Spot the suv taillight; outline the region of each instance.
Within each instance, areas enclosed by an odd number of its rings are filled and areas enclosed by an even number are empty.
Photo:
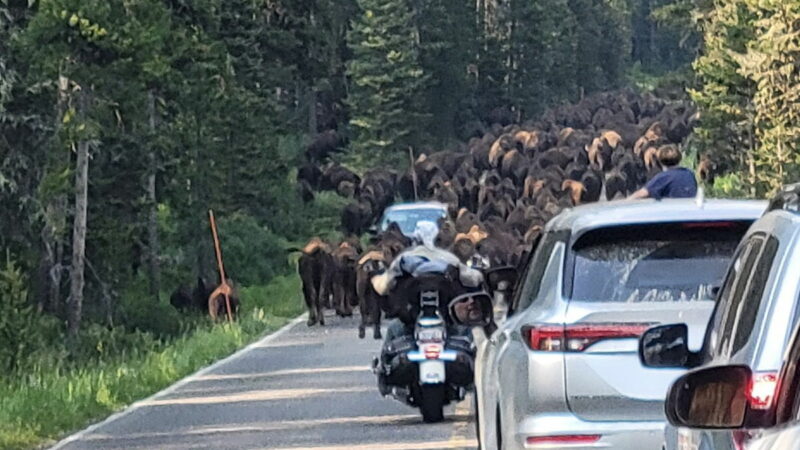
[[[555,325],[535,325],[523,327],[521,331],[526,343],[531,350],[554,352],[582,352],[600,341],[615,339],[639,338],[646,330],[652,327],[652,323],[621,324],[617,323],[595,323],[593,324],[580,324],[561,326]]]
[[[778,372],[774,371],[766,371],[762,372],[754,372],[751,376],[746,393],[749,408],[754,412],[763,413],[768,413],[773,404],[778,385]],[[754,430],[742,429],[732,431],[732,438],[735,450],[744,450],[749,442],[754,436]]]
[[[764,410],[769,409],[772,405],[776,390],[778,381],[778,372],[755,372],[752,376],[747,393],[748,402],[751,409],[760,410]]]

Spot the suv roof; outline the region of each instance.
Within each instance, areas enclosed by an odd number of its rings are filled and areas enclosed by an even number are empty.
[[[673,222],[697,221],[754,220],[763,214],[767,206],[767,201],[743,200],[712,200],[700,201],[693,199],[669,199],[660,201],[654,200],[622,200],[589,204],[566,210],[551,221],[546,227],[546,231],[570,231],[574,236],[590,230],[610,226]]]
[[[425,209],[447,209],[446,205],[439,202],[428,201],[424,202],[415,202],[403,203],[395,204],[387,208],[387,210],[398,211],[404,210]]]
[[[787,185],[782,187],[771,200],[767,211],[779,210],[780,209],[797,212],[800,212],[800,183]]]
[[[782,209],[768,211],[753,224],[753,229],[748,234],[758,231],[765,231],[780,237],[789,233],[793,234],[800,226],[800,214]]]

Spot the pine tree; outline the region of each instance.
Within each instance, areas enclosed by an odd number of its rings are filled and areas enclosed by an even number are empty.
[[[485,118],[487,112],[500,108],[507,109],[510,101],[509,92],[511,51],[510,20],[509,4],[496,0],[478,0],[476,10],[479,38],[479,45],[477,71],[477,97],[478,109],[482,112],[481,116]]]
[[[736,55],[736,60],[740,66],[739,74],[751,81],[755,87],[753,104],[758,145],[754,155],[759,193],[772,193],[786,182],[795,180],[800,173],[800,66],[800,4],[775,0],[761,1],[750,0],[746,4],[752,14],[759,18],[754,22],[756,33],[755,39],[747,46],[747,53]]]
[[[424,99],[424,111],[429,112],[431,118],[427,123],[426,131],[441,148],[457,135],[458,121],[468,120],[471,111],[460,111],[472,101],[471,68],[476,63],[478,45],[476,25],[474,18],[474,0],[414,0],[415,19],[420,35],[420,53],[419,62],[429,80],[422,95]]]
[[[309,12],[304,48],[307,53],[306,68],[300,70],[307,72],[306,82],[310,84],[309,119],[309,131],[312,135],[320,131],[332,129],[345,128],[347,123],[347,112],[345,102],[348,92],[348,85],[346,77],[346,62],[349,58],[349,50],[347,44],[347,33],[358,12],[357,0],[317,0]]]
[[[574,98],[576,94],[575,61],[575,30],[572,13],[569,9],[566,0],[533,1],[517,0],[510,3],[511,31],[511,67],[509,100],[514,109],[519,112],[521,118],[531,118],[554,102]]]
[[[353,130],[352,148],[357,156],[366,162],[387,161],[405,161],[406,150],[420,143],[421,126],[427,115],[421,108],[423,104],[421,96],[428,80],[420,64],[420,39],[418,30],[413,26],[413,13],[406,0],[358,0],[361,12],[348,36],[348,43],[353,55],[347,66],[351,87],[348,103],[351,115],[350,124]]]
[[[630,35],[626,33],[626,28],[623,12],[615,8],[605,0],[568,0],[569,6],[575,18],[577,27],[576,33],[577,39],[577,44],[575,57],[578,86],[588,93],[596,91],[612,89],[620,85],[624,76],[624,69],[629,57],[630,47]]]
[[[722,165],[746,173],[746,179],[751,186],[755,183],[755,169],[752,152],[756,146],[752,100],[755,87],[752,82],[739,73],[740,66],[734,55],[746,52],[746,46],[754,37],[754,17],[743,3],[733,0],[715,0],[710,9],[698,11],[704,42],[703,54],[693,64],[700,86],[688,91],[700,110],[700,125],[694,130],[700,153],[708,154]]]

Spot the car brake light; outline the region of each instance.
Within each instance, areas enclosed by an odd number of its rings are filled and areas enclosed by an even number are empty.
[[[522,333],[530,349],[538,351],[563,352],[582,352],[600,341],[616,339],[638,338],[654,324],[631,324],[597,323],[595,324],[582,324],[562,326],[543,325],[539,326],[527,326],[522,328]]]
[[[559,444],[563,445],[578,444],[590,444],[599,441],[602,436],[600,435],[558,435],[556,436],[531,436],[526,438],[526,444],[530,445],[547,444]]]
[[[443,348],[439,345],[425,345],[423,351],[426,359],[438,359]]]
[[[527,326],[522,328],[522,334],[526,339],[527,343],[531,350],[546,351],[563,351],[564,337],[564,326]]]
[[[733,228],[736,224],[733,222],[728,222],[723,221],[719,222],[691,222],[683,223],[682,227],[686,229],[701,228]]]
[[[753,374],[747,393],[750,408],[758,410],[762,410],[769,409],[772,404],[776,389],[778,380],[778,376],[777,372],[758,372]]]

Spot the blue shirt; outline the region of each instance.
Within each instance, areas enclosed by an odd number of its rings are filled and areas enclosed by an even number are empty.
[[[682,167],[667,169],[658,174],[649,181],[645,187],[650,197],[659,200],[663,198],[690,198],[696,196],[697,192],[697,183],[694,173],[687,169]]]

